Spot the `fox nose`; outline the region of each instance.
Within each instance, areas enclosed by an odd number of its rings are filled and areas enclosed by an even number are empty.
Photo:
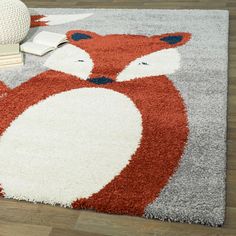
[[[90,78],[86,80],[92,83],[100,85],[103,84],[112,83],[113,81],[113,80],[107,77],[98,77],[94,78]]]

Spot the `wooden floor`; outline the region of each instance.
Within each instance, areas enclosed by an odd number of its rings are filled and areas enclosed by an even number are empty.
[[[47,0],[22,0],[30,7],[55,7],[114,8],[142,8],[197,9],[230,9],[230,22],[229,67],[229,91],[228,114],[228,148],[227,187],[227,209],[225,225],[221,228],[214,228],[198,225],[162,222],[155,220],[146,220],[141,218],[100,214],[87,211],[78,211],[43,205],[38,205],[22,202],[18,202],[10,200],[0,199],[0,236],[74,236],[79,235],[83,236],[94,235],[124,235],[133,236],[131,235],[181,236],[190,235],[188,236],[236,235],[236,0],[169,0],[109,0]]]

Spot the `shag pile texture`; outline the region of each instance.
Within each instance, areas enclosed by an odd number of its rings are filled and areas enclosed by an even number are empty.
[[[67,34],[69,43],[43,57],[26,55],[24,67],[0,71],[0,196],[8,198],[53,204],[80,209],[93,209],[100,212],[133,215],[165,220],[205,224],[215,226],[223,224],[225,211],[225,178],[227,75],[228,12],[215,10],[128,10],[80,9],[31,9],[31,30],[27,40],[32,39],[35,34],[43,30]]]

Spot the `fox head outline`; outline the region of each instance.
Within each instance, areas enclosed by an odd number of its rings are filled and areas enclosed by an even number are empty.
[[[180,65],[180,56],[178,52],[175,48],[184,44],[190,39],[190,34],[181,32],[177,33],[166,34],[155,36],[130,35],[114,34],[102,36],[93,32],[77,30],[67,32],[67,36],[71,44],[60,48],[53,53],[46,62],[45,65],[51,69],[74,75],[84,80],[88,80],[96,84],[104,84],[116,81],[125,81],[137,78],[170,74],[176,71]]]

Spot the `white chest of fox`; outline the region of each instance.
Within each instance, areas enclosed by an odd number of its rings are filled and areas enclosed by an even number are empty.
[[[129,98],[122,94],[111,90],[99,88],[81,88],[58,94],[47,99],[28,109],[17,118],[6,131],[1,138],[0,153],[4,153],[6,163],[0,163],[1,169],[0,175],[1,180],[4,184],[4,191],[7,197],[11,197],[25,199],[32,201],[42,201],[50,203],[59,203],[63,205],[70,205],[72,201],[79,197],[87,197],[98,191],[114,178],[128,163],[132,155],[138,147],[140,142],[142,130],[142,121],[140,112]],[[19,192],[24,193],[24,196],[17,196]],[[33,178],[35,186],[30,186]],[[60,181],[57,180],[60,175]],[[14,145],[14,149],[10,148]]]

